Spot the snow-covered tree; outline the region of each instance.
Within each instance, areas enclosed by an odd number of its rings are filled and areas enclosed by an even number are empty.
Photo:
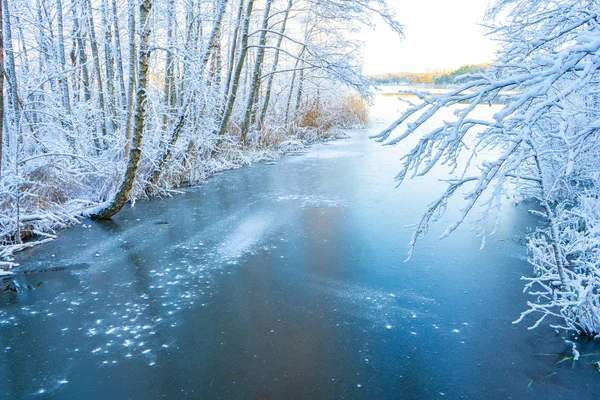
[[[427,174],[436,165],[449,165],[455,178],[449,180],[447,190],[428,207],[416,228],[410,246],[411,254],[417,241],[427,232],[429,224],[443,213],[450,197],[462,192],[465,203],[458,219],[447,228],[442,237],[451,233],[479,206],[483,209],[476,221],[481,233],[485,238],[488,219],[499,210],[510,187],[516,187],[519,197],[536,199],[541,209],[534,212],[546,221],[528,240],[528,253],[534,272],[525,289],[534,297],[519,320],[530,314],[538,314],[534,328],[548,317],[555,317],[551,325],[593,336],[600,334],[600,210],[599,206],[600,184],[600,23],[598,2],[593,0],[498,0],[489,9],[487,17],[493,34],[500,39],[502,45],[496,61],[487,72],[473,76],[459,88],[438,96],[417,93],[422,102],[411,107],[391,126],[375,138],[389,145],[398,143],[412,136],[418,136],[418,142],[403,158],[403,167],[397,178],[400,183],[406,176]],[[422,130],[422,126],[440,110],[449,107],[454,109],[455,118],[432,130]],[[476,107],[498,101],[504,106],[489,121],[474,116]],[[391,135],[398,128],[402,128],[400,135]],[[482,157],[485,153],[497,156]]]
[[[165,193],[179,185],[196,183],[216,171],[276,155],[334,133],[327,130],[340,122],[345,92],[366,94],[366,81],[360,72],[356,41],[343,33],[379,17],[400,30],[383,0],[338,1],[286,0],[21,0],[0,0],[2,25],[0,102],[1,129],[0,144],[0,259],[32,244],[21,242],[24,237],[34,235],[52,238],[55,231],[77,222],[80,215],[108,218],[126,203],[154,193]]]

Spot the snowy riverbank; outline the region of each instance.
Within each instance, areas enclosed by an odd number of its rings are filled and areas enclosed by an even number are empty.
[[[283,156],[292,152],[300,151],[315,143],[346,138],[346,133],[341,129],[336,127],[324,132],[314,129],[299,129],[296,134],[269,146],[262,146],[256,145],[243,149],[235,148],[221,153],[218,157],[212,158],[201,164],[201,169],[194,171],[194,175],[189,182],[182,182],[180,186],[172,187],[155,187],[153,192],[139,191],[133,195],[132,202],[129,206],[133,206],[136,200],[147,198],[151,196],[169,196],[177,194],[177,187],[191,186],[202,183],[217,173],[238,168],[257,163],[277,160]],[[0,272],[5,273],[19,264],[12,262],[15,253],[51,241],[57,237],[59,231],[80,224],[89,209],[96,207],[101,203],[91,198],[78,198],[77,201],[58,203],[43,212],[36,210],[21,210],[20,220],[29,224],[29,235],[22,241],[0,247]]]

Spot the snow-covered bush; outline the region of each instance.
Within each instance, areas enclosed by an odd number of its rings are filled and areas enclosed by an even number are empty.
[[[354,93],[345,93],[341,97],[322,99],[313,99],[302,104],[296,116],[296,126],[303,128],[312,128],[319,131],[328,131],[335,126],[346,128],[364,128],[368,124],[369,116],[369,108],[368,104],[364,98]]]
[[[553,327],[576,331],[589,336],[598,336],[600,324],[600,202],[597,194],[593,196],[585,194],[578,197],[575,204],[566,203],[555,209],[554,222],[558,231],[558,241],[555,241],[551,230],[552,226],[539,229],[530,236],[527,244],[528,258],[534,269],[533,277],[524,278],[528,283],[525,288],[535,299],[529,302],[529,309],[523,313],[519,321],[529,314],[538,314],[539,319],[533,326],[537,326],[548,316],[555,317],[559,320],[551,323]],[[562,261],[556,259],[564,256]],[[562,272],[559,266],[562,262]]]
[[[369,107],[367,101],[362,97],[355,94],[348,93],[341,98],[339,109],[339,113],[338,124],[344,128],[362,128],[366,127],[369,121]]]

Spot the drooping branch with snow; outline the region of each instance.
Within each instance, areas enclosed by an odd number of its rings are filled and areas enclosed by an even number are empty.
[[[483,211],[476,221],[481,234],[485,235],[489,215],[500,210],[502,198],[512,186],[520,198],[534,198],[542,209],[535,212],[546,221],[528,239],[528,258],[534,269],[533,278],[527,278],[526,290],[534,298],[519,320],[531,314],[538,317],[535,327],[548,317],[554,317],[550,325],[592,336],[600,334],[600,237],[597,226],[599,221],[597,206],[600,194],[600,97],[600,23],[597,2],[572,0],[546,1],[500,0],[490,7],[488,14],[491,31],[503,42],[498,58],[486,73],[471,76],[458,88],[437,97],[418,92],[420,103],[412,106],[387,129],[374,137],[390,146],[416,136],[418,143],[404,155],[402,168],[397,177],[399,184],[408,176],[422,176],[438,165],[449,166],[454,176],[447,190],[429,207],[416,228],[409,250],[411,255],[418,239],[426,233],[430,222],[443,213],[450,197],[461,193],[465,203],[456,221],[448,226],[442,237],[451,233],[480,205]],[[444,108],[453,108],[455,118],[432,130],[425,131],[422,126]],[[475,115],[476,106],[499,102],[503,106],[491,119],[482,120]],[[493,26],[496,17],[503,23]]]

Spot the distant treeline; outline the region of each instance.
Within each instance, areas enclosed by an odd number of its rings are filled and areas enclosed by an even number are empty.
[[[455,70],[437,70],[417,73],[405,72],[371,75],[370,77],[376,85],[390,85],[413,84],[429,84],[444,85],[454,83],[457,76],[472,74],[483,72],[488,68],[489,64],[485,64],[469,65],[465,65]]]

